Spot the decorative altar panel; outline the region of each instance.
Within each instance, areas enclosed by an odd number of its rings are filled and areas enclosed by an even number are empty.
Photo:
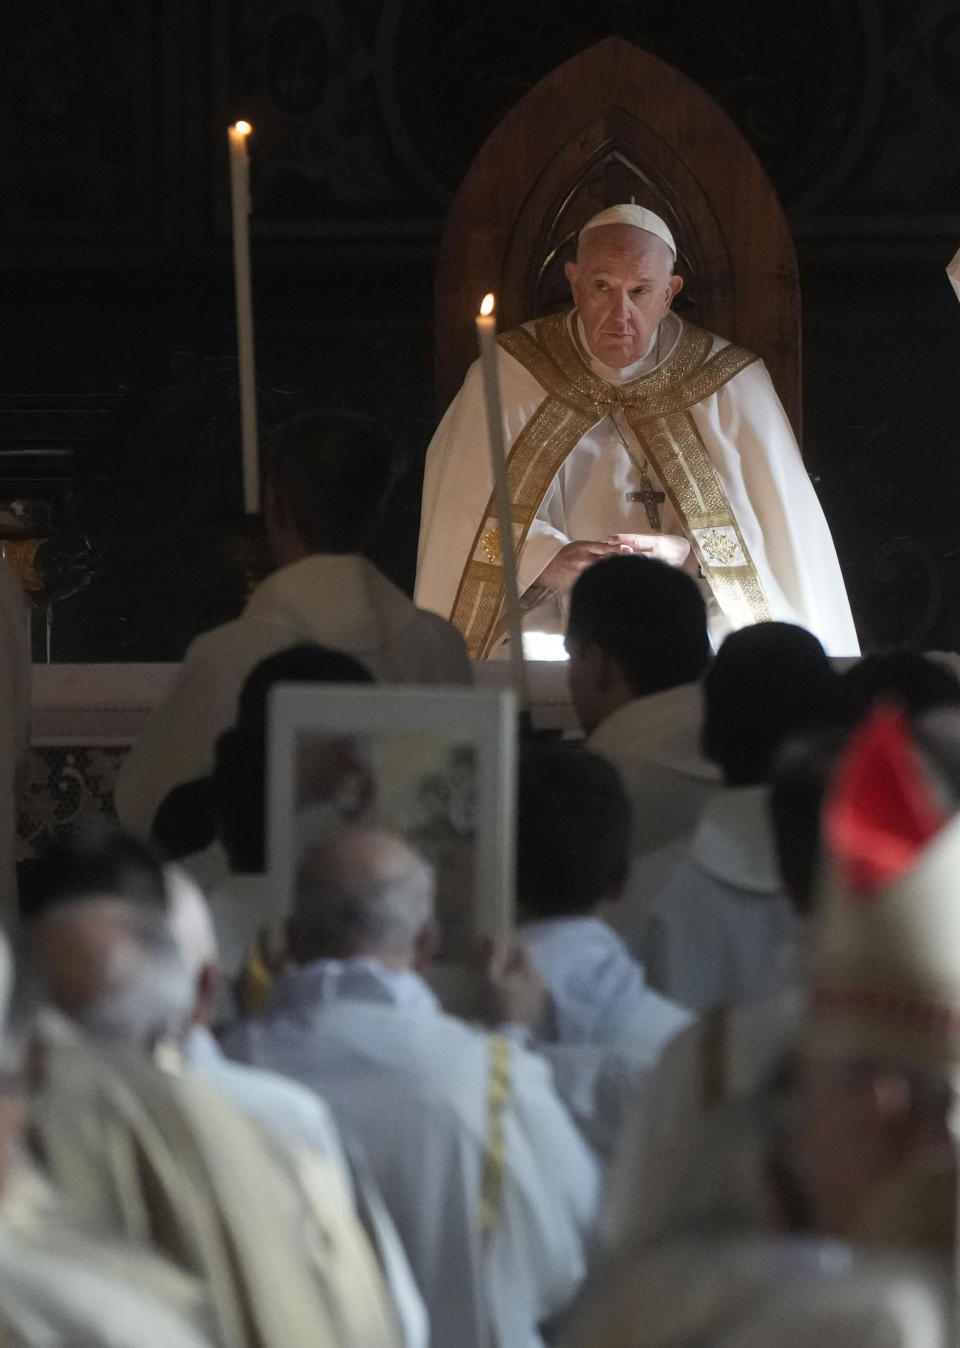
[[[149,713],[166,695],[180,667],[176,664],[38,664],[33,667],[31,743],[19,818],[18,861],[33,857],[44,840],[57,830],[92,814],[113,815],[113,787],[121,762]],[[566,662],[532,662],[530,668],[534,722],[537,728],[573,732],[576,724],[566,687]],[[483,661],[474,666],[477,683],[509,687],[511,674],[509,662]]]
[[[33,666],[31,724],[31,743],[19,815],[18,862],[35,855],[43,840],[63,827],[92,814],[113,814],[113,785],[122,759],[153,706],[164,697],[179,667],[174,664],[38,664]]]

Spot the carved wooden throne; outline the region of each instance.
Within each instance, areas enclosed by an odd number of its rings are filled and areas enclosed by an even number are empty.
[[[677,270],[686,281],[675,307],[685,316],[762,356],[799,438],[801,428],[799,287],[794,246],[772,184],[739,131],[712,98],[678,71],[624,40],[610,37],[568,61],[533,87],[493,132],[480,151],[454,200],[441,240],[435,291],[436,387],[440,410],[447,408],[476,352],[473,318],[486,291],[496,292],[499,328],[505,329],[570,303],[562,265],[571,256],[579,228],[599,209],[631,198],[667,219],[678,245]]]

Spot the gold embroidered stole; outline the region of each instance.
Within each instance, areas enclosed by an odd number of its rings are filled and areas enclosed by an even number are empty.
[[[501,335],[499,343],[531,373],[547,394],[516,440],[507,458],[515,548],[518,555],[550,483],[581,438],[608,413],[621,412],[660,481],[719,603],[735,627],[772,618],[772,613],[722,484],[688,409],[712,394],[757,358],[751,353],[729,344],[711,357],[712,335],[684,320],[679,341],[670,356],[651,373],[617,387],[593,374],[582,360],[570,336],[566,313],[538,320],[532,333],[523,327]],[[494,496],[490,495],[461,578],[451,617],[464,635],[470,655],[478,659],[488,652],[503,602],[501,543]]]
[[[481,1226],[484,1243],[490,1242],[501,1211],[506,1158],[506,1146],[503,1117],[510,1095],[511,1083],[509,1042],[500,1035],[490,1035],[490,1054],[487,1128],[481,1176]]]

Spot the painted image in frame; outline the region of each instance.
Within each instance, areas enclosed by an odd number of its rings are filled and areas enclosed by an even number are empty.
[[[514,812],[516,756],[515,704],[512,693],[493,689],[311,685],[284,685],[274,690],[270,702],[267,851],[270,891],[282,912],[289,911],[297,867],[304,852],[352,823],[381,827],[406,839],[434,867],[440,961],[457,964],[470,960],[482,935],[506,935],[513,927]]]

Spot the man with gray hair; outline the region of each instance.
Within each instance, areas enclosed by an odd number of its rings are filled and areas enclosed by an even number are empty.
[[[93,896],[53,905],[39,918],[31,930],[33,953],[53,1004],[98,1043],[150,1056],[164,1043],[178,1045],[187,1033],[194,1009],[194,990],[163,909],[111,896]]]
[[[565,265],[575,307],[500,335],[498,354],[518,576],[526,631],[562,635],[569,590],[579,575],[601,557],[641,551],[702,576],[714,644],[730,630],[772,618],[801,624],[815,633],[831,655],[853,655],[859,649],[833,542],[786,417],[762,360],[677,316],[671,306],[682,285],[673,234],[664,219],[646,207],[620,203],[589,219],[579,233],[576,258]],[[436,432],[426,456],[416,601],[459,625],[475,659],[495,653],[502,638],[503,569],[478,361]]]
[[[208,1348],[213,1322],[201,1283],[150,1251],[144,1244],[116,1239],[103,1226],[85,1219],[30,1159],[23,1141],[27,1104],[25,1062],[33,1030],[33,996],[29,978],[19,974],[14,1013],[7,1015],[13,971],[6,939],[0,931],[0,1342],[23,1348],[47,1348],[51,1345],[87,1345],[91,1348]]]
[[[180,1048],[197,1015],[197,985],[183,961],[164,908],[91,893],[44,909],[31,931],[34,960],[49,1002],[61,1015],[45,1033],[43,1080],[33,1105],[33,1128],[51,1170],[80,1204],[124,1234],[144,1237],[203,1281],[210,1295],[220,1339],[243,1348],[278,1348],[299,1341],[305,1324],[311,1324],[312,1343],[396,1348],[403,1341],[378,1268],[336,1165],[279,1126],[261,1130],[250,1105],[251,1083],[235,1086],[239,1070],[184,1073]],[[289,1083],[278,1083],[274,1100]]]
[[[585,1272],[585,1243],[594,1218],[597,1166],[554,1092],[547,1064],[502,1035],[484,1033],[444,1014],[422,976],[433,949],[433,878],[430,868],[400,839],[378,830],[355,827],[308,851],[301,860],[288,932],[289,968],[277,979],[265,1016],[236,1028],[226,1049],[245,1061],[282,1071],[322,1092],[342,1126],[360,1139],[404,1243],[429,1310],[433,1343],[484,1348],[491,1342],[524,1348],[540,1343],[538,1327],[569,1301]],[[489,970],[501,1021],[533,1022],[543,1013],[544,989],[513,947],[495,950]]]
[[[220,980],[217,939],[209,907],[199,887],[185,870],[173,864],[166,866],[169,924],[194,992],[191,1019],[181,1048],[189,1069],[228,1098],[238,1110],[284,1144],[308,1149],[331,1164],[344,1184],[380,1264],[402,1332],[405,1348],[425,1348],[430,1334],[425,1308],[402,1245],[364,1160],[356,1148],[346,1147],[328,1107],[316,1092],[285,1076],[230,1060],[223,1053],[210,1030]]]

